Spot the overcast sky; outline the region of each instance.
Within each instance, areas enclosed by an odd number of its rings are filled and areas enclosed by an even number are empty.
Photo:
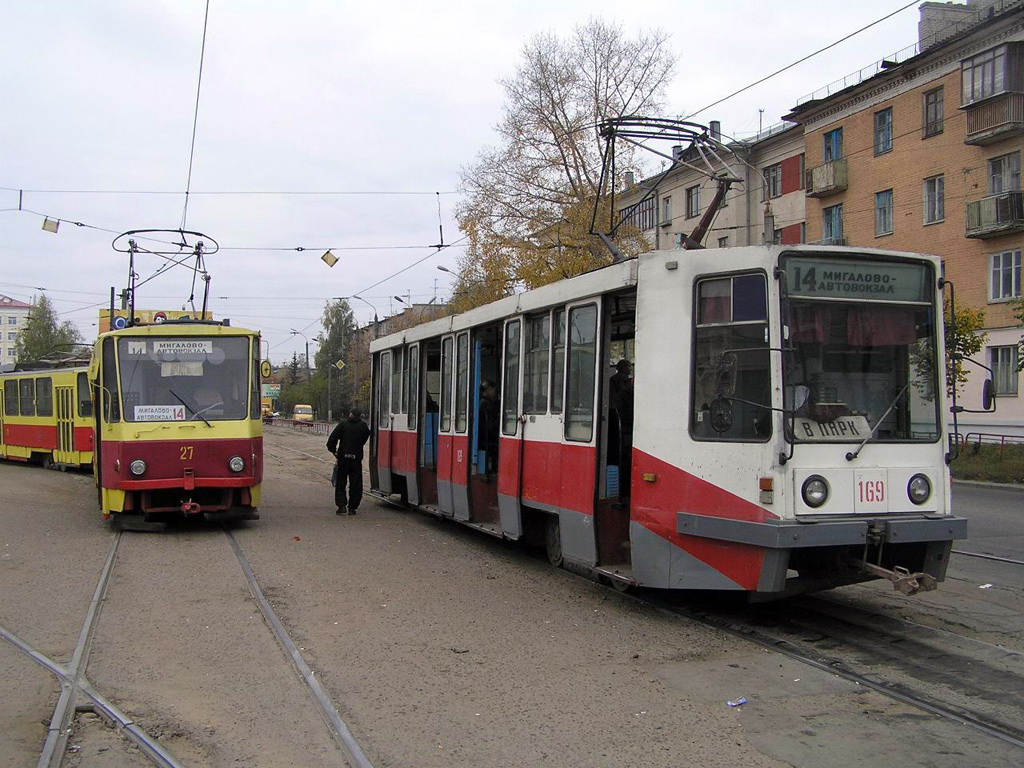
[[[360,294],[352,304],[359,322],[400,311],[395,294],[414,301],[445,300],[453,280],[436,266],[455,268],[456,247],[436,253],[441,222],[446,244],[460,239],[452,217],[461,171],[494,137],[504,98],[498,81],[515,73],[525,41],[541,31],[564,36],[593,16],[621,25],[626,31],[667,30],[680,62],[668,93],[666,117],[688,115],[907,5],[903,0],[664,1],[522,0],[513,3],[397,0],[383,5],[335,0],[211,0],[186,227],[212,237],[223,249],[208,258],[213,312],[237,325],[262,329],[275,364],[304,349],[293,328],[314,339],[326,300]],[[73,320],[88,341],[95,340],[97,310],[127,283],[128,257],[110,247],[116,233],[143,228],[179,228],[183,220],[206,0],[5,0],[0,9],[0,292],[26,302],[44,288],[63,319]],[[811,59],[692,118],[701,123],[720,119],[725,135],[743,137],[775,123],[804,96],[917,42],[917,4]],[[181,309],[190,294],[191,272],[176,268],[138,290],[138,308]],[[141,256],[136,269],[144,279],[162,264],[155,256]],[[56,235],[42,230],[43,215],[63,220]],[[341,259],[332,269],[319,259],[328,247]]]

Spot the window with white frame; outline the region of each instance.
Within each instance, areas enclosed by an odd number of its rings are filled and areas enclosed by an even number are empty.
[[[889,189],[876,193],[875,208],[875,222],[876,236],[892,234],[893,230],[893,190]]]
[[[718,237],[718,248],[725,248],[729,247],[729,240],[728,236]]]
[[[1014,152],[990,159],[988,163],[989,171],[989,192],[993,195],[1014,191],[1021,191],[1021,175],[1020,152]]]
[[[1015,298],[1021,296],[1021,250],[1017,249],[990,254],[990,301],[1000,301]]]
[[[823,238],[824,244],[843,245],[843,204],[838,205],[827,207],[822,210],[823,220]]]
[[[942,86],[924,93],[924,105],[923,136],[926,138],[943,133],[944,115],[944,90]]]
[[[773,199],[782,196],[782,164],[774,164],[763,169],[763,173],[765,182],[763,193],[767,197]]]
[[[1018,392],[1018,349],[1016,345],[1009,346],[995,346],[989,348],[990,360],[990,366],[993,372],[993,382],[996,396],[1016,396]]]
[[[687,218],[692,218],[699,215],[701,211],[700,202],[700,186],[694,186],[686,189],[686,214]]]
[[[924,179],[924,223],[929,224],[944,221],[944,175],[938,175]]]
[[[1008,77],[1007,68],[1007,47],[1003,45],[962,61],[962,105],[966,106],[989,97],[1002,93],[1006,90]]]
[[[892,151],[893,145],[893,117],[892,108],[886,108],[874,114],[874,148],[876,156],[887,153]]]
[[[620,215],[624,222],[634,225],[642,231],[647,231],[655,228],[656,222],[656,203],[655,198],[651,196],[632,206],[627,207],[620,211]]]
[[[8,324],[11,325],[17,325],[18,323],[18,317],[16,316],[9,316],[8,319]]]
[[[666,196],[662,198],[662,207],[661,224],[670,224],[672,220],[672,201],[671,196]]]

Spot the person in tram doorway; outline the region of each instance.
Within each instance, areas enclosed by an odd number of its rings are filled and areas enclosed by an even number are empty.
[[[610,379],[609,398],[617,428],[617,452],[619,471],[619,504],[628,502],[630,495],[634,400],[634,381],[632,375],[633,368],[630,362],[624,358],[615,363],[616,372]]]
[[[351,408],[348,419],[340,422],[332,431],[326,444],[329,451],[337,457],[337,465],[335,491],[336,515],[354,515],[362,499],[363,489],[362,464],[364,447],[370,436],[370,429],[362,419],[359,409]]]
[[[501,412],[497,386],[492,380],[485,380],[481,386],[480,411],[480,446],[485,453],[485,462],[484,473],[488,482],[492,481],[496,474]]]

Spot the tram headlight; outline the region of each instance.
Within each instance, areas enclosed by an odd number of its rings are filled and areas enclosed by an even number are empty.
[[[806,479],[803,484],[801,492],[804,503],[811,508],[819,508],[827,501],[829,493],[829,487],[827,481],[820,476],[814,475]]]
[[[145,462],[141,459],[134,459],[129,466],[130,470],[133,475],[140,476],[145,473],[147,466]]]
[[[924,504],[931,496],[931,484],[927,476],[920,474],[915,474],[908,483],[907,490],[909,499],[916,505]]]
[[[229,461],[229,466],[230,470],[237,473],[242,471],[245,467],[245,463],[243,459],[238,456],[233,456]]]

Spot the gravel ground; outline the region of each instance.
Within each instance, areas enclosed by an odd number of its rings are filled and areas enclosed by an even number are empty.
[[[401,511],[368,497],[355,517],[335,516],[327,464],[293,451],[329,458],[321,438],[270,427],[262,519],[234,531],[268,597],[374,766],[673,766],[857,766],[882,760],[908,766],[1017,765],[1009,756],[955,725],[939,721],[826,673],[818,672],[700,625],[671,616],[537,559],[522,548],[429,516]],[[315,709],[255,606],[224,534],[212,527],[191,526],[161,534],[126,534],[99,627],[88,678],[189,766],[294,766],[345,765]],[[4,488],[23,479],[24,496],[0,502],[1,540],[23,554],[0,561],[0,625],[67,661],[111,538],[95,513],[87,478],[0,465]],[[6,644],[0,644],[0,717],[17,728],[0,730],[0,766],[35,766],[57,687]],[[92,717],[79,718],[72,743],[81,747],[65,765],[135,767],[142,758]],[[39,497],[49,506],[37,516],[20,510]],[[749,702],[740,708],[725,705],[741,695]]]

